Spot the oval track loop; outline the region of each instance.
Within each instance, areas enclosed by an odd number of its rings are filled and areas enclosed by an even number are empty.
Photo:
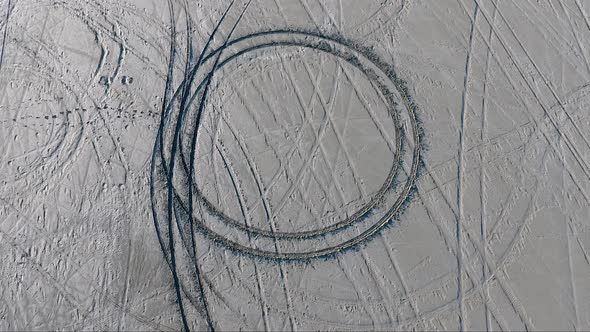
[[[175,204],[166,208],[181,209],[181,214],[186,216],[192,228],[198,229],[211,239],[230,249],[260,257],[283,260],[304,259],[323,257],[351,248],[375,235],[397,215],[409,197],[417,175],[421,149],[420,140],[420,130],[415,114],[416,108],[404,84],[396,75],[392,68],[379,59],[370,51],[346,41],[309,32],[279,30],[252,34],[232,40],[207,54],[200,63],[194,66],[186,77],[198,76],[196,88],[191,89],[191,82],[183,81],[169,103],[168,124],[177,124],[164,126],[159,135],[162,145],[158,151],[165,174],[169,171],[166,167],[170,158],[179,158],[175,172],[176,180],[168,184],[174,186]],[[349,217],[324,227],[305,231],[289,232],[275,232],[245,224],[226,215],[207,199],[190,175],[192,171],[205,173],[205,169],[195,169],[195,154],[204,106],[207,101],[207,91],[215,72],[239,57],[278,47],[299,47],[334,56],[362,72],[387,103],[387,109],[396,126],[394,160],[385,182],[368,202]],[[261,249],[240,243],[221,234],[208,225],[204,218],[221,223],[248,236],[265,237],[275,241],[295,241],[313,239],[321,240],[327,235],[331,235],[360,223],[364,224],[365,228],[359,228],[357,234],[342,240],[337,244],[302,251],[280,252],[275,244],[275,251]],[[403,147],[402,130],[399,111],[400,106],[409,125],[408,136],[414,146],[406,158],[402,158],[402,153],[408,150]],[[399,166],[404,160],[412,164],[406,180],[401,183],[398,189],[394,184],[399,172]],[[207,213],[205,217],[196,216],[185,194],[187,189],[200,206],[199,211]],[[174,142],[168,137],[179,137],[178,152],[167,157],[166,152]],[[186,105],[177,113],[171,111],[174,104]],[[190,95],[184,94],[184,101],[179,91],[191,91]],[[386,207],[381,206],[381,202],[388,202]]]

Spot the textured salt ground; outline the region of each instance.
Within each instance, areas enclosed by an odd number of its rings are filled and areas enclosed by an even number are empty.
[[[261,259],[233,251],[196,232],[196,251],[203,292],[187,279],[183,305],[190,329],[207,329],[207,316],[217,330],[424,330],[575,330],[590,330],[590,259],[589,208],[590,176],[589,105],[590,4],[585,1],[446,0],[442,1],[260,1],[252,1],[233,34],[239,36],[271,29],[297,29],[342,36],[370,49],[404,80],[416,106],[423,137],[422,163],[414,194],[395,222],[358,248],[326,258],[302,262],[280,262]],[[162,1],[51,1],[5,0],[1,2],[0,111],[0,247],[0,330],[96,329],[107,330],[179,330],[183,328],[173,277],[156,237],[150,195],[152,152],[159,126],[169,62],[171,16],[175,19],[178,48],[173,86],[178,87],[186,61],[187,20],[195,54],[201,51],[229,1],[179,1]],[[208,199],[230,216],[241,221],[238,201],[243,200],[253,224],[266,228],[264,202],[256,192],[256,179],[269,186],[268,204],[277,211],[276,224],[281,230],[314,229],[355,212],[384,181],[394,153],[377,127],[396,132],[383,103],[361,74],[329,57],[309,50],[273,50],[239,60],[216,78],[206,112],[200,162],[210,171],[196,174]],[[245,2],[236,2],[213,45],[221,46]],[[223,154],[239,179],[240,194],[235,194]],[[400,165],[403,176],[412,170],[408,159]],[[335,242],[358,231],[354,229],[329,239]],[[215,130],[221,148],[211,155]],[[252,176],[244,150],[257,171]],[[179,259],[178,266],[190,266],[190,261]]]

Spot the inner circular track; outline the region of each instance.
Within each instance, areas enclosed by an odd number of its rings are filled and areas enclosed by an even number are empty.
[[[216,71],[207,98],[198,139],[195,180],[203,199],[219,213],[246,227],[245,213],[252,228],[283,233],[294,234],[324,229],[357,218],[372,207],[391,184],[390,174],[395,171],[396,147],[396,116],[382,94],[362,71],[333,54],[302,46],[279,45],[242,54]]]

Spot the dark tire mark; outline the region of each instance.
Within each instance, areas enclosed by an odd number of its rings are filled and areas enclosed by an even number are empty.
[[[176,131],[172,132],[173,137],[172,145],[180,148],[181,164],[180,171],[185,173],[185,181],[190,196],[187,203],[181,196],[184,189],[173,187],[171,174],[172,167],[164,165],[163,172],[168,175],[168,184],[172,185],[178,208],[185,209],[189,217],[189,222],[213,240],[229,248],[257,256],[278,259],[305,259],[326,256],[353,247],[374,235],[399,213],[404,202],[408,199],[411,189],[416,178],[421,147],[420,143],[420,131],[415,114],[416,108],[403,83],[391,68],[369,51],[339,38],[328,37],[312,32],[285,30],[276,30],[247,35],[231,41],[207,54],[202,61],[203,65],[209,60],[219,61],[200,83],[188,102],[186,93],[193,82],[183,82],[181,89],[185,92],[180,100],[181,108],[176,120]],[[401,130],[395,108],[394,92],[379,80],[379,76],[386,77],[390,84],[395,87],[409,116],[412,140],[416,143],[413,153],[411,172],[398,199],[381,219],[360,235],[334,246],[305,252],[279,253],[250,248],[228,239],[215,232],[201,220],[193,216],[193,198],[199,199],[207,211],[217,218],[241,231],[259,236],[277,239],[300,239],[317,238],[344,229],[367,217],[386,192],[390,191],[400,162],[400,152],[396,153],[394,165],[389,174],[387,180],[371,201],[350,217],[342,221],[320,229],[302,232],[274,232],[244,225],[222,213],[207,200],[193,181],[195,152],[199,125],[207,95],[207,90],[215,71],[241,55],[257,50],[281,46],[293,46],[307,48],[330,54],[342,59],[362,71],[379,90],[389,103],[389,110],[396,122],[396,127]],[[222,61],[218,60],[223,52],[240,42],[251,42],[257,38],[277,36],[288,39],[285,40],[259,43],[238,51],[227,57]],[[197,119],[189,129],[192,139],[188,161],[182,144],[176,142],[187,120],[193,117]],[[159,136],[160,144],[156,151],[161,159],[175,158],[176,150],[166,158],[163,138],[167,129],[163,127]],[[200,101],[196,115],[187,110],[198,96]],[[396,132],[396,142],[399,152],[402,148],[401,135]],[[170,101],[169,106],[178,98],[178,93]],[[196,74],[198,67],[194,66],[191,76]]]

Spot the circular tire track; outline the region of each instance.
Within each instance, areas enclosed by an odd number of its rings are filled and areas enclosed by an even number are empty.
[[[251,34],[233,40],[207,54],[201,63],[191,69],[191,75],[200,74],[196,88],[191,89],[191,82],[185,79],[169,102],[169,109],[159,133],[154,152],[161,173],[153,178],[153,185],[172,186],[175,200],[172,204],[154,199],[154,206],[163,207],[156,214],[173,208],[179,224],[178,216],[184,216],[190,229],[197,228],[208,237],[230,249],[260,257],[285,260],[325,257],[353,247],[375,235],[397,215],[409,197],[417,175],[421,149],[420,140],[420,130],[415,114],[416,108],[403,83],[396,75],[392,68],[380,60],[370,51],[346,41],[309,32],[281,30]],[[394,162],[386,181],[370,201],[350,217],[323,228],[300,232],[274,232],[246,225],[225,215],[203,196],[192,177],[196,144],[204,106],[207,101],[207,92],[215,71],[238,57],[255,51],[283,46],[299,47],[329,54],[346,62],[362,72],[387,101],[388,109],[396,124],[396,141],[397,149]],[[307,250],[280,252],[276,243],[281,240],[297,241],[311,239],[317,240],[362,223],[365,228],[360,233],[332,245]],[[275,250],[257,248],[226,237],[215,231],[207,222],[219,221],[237,231],[246,233],[248,237],[255,235],[257,240],[265,238],[274,241]],[[414,146],[405,159],[400,155],[409,149],[403,147],[399,115],[396,109],[399,105],[403,109],[409,126],[408,135]],[[409,174],[396,193],[394,183],[400,164],[404,159],[412,164]],[[206,210],[208,216],[196,218],[192,198],[199,202],[200,211]],[[180,90],[187,97],[186,88],[192,91],[190,98],[181,99]],[[171,171],[178,176],[170,176],[169,164],[179,166]],[[174,104],[180,104],[180,111],[172,111]],[[199,101],[195,106],[191,107],[198,97]],[[384,202],[385,208],[376,206]],[[174,158],[178,158],[178,162],[170,162]],[[166,220],[156,216],[156,220]]]

